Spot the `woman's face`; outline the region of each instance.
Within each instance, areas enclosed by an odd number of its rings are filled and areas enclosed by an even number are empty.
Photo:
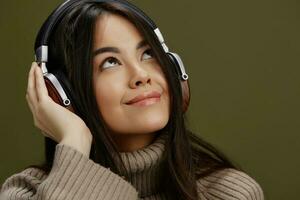
[[[156,59],[152,55],[150,47],[139,32],[131,22],[121,16],[113,14],[104,14],[97,20],[94,38],[94,45],[93,49],[95,53],[93,64],[93,77],[94,89],[99,109],[112,134],[141,134],[152,133],[165,127],[169,119],[169,97],[168,86],[162,70]],[[161,97],[151,98],[131,104],[127,103],[138,95],[146,95],[154,92]]]

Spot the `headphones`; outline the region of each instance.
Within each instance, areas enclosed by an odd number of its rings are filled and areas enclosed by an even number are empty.
[[[47,64],[48,60],[48,42],[49,38],[53,31],[56,26],[70,9],[72,9],[76,2],[95,3],[101,3],[112,2],[116,3],[121,4],[128,9],[140,17],[144,22],[148,24],[154,32],[162,47],[164,51],[168,56],[170,60],[176,67],[176,71],[181,73],[179,75],[181,80],[182,96],[183,100],[182,104],[183,113],[187,110],[189,104],[190,98],[190,93],[188,81],[188,76],[186,73],[185,68],[181,59],[178,54],[169,51],[169,50],[160,31],[152,20],[141,10],[134,5],[125,0],[67,0],[53,11],[44,23],[41,28],[36,39],[35,44],[35,60],[41,68],[42,70],[46,86],[48,90],[48,95],[57,103],[65,107],[71,111],[74,112],[73,106],[75,105],[74,100],[75,101],[71,94],[72,94],[70,84],[61,69],[60,71],[58,65],[58,70],[52,72],[48,72]]]

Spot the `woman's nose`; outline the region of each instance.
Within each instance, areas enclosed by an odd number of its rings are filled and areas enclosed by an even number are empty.
[[[141,67],[142,66],[137,66],[132,68],[132,73],[133,73],[132,77],[130,81],[130,87],[133,88],[134,88],[145,85],[146,84],[151,84],[151,80],[149,72]]]

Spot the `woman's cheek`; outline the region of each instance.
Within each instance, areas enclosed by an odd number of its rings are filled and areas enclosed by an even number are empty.
[[[112,112],[118,105],[119,107],[122,102],[122,98],[124,93],[124,87],[120,82],[122,81],[115,78],[111,79],[106,79],[104,78],[97,82],[96,93],[97,101],[99,108],[100,106],[100,111],[107,113]],[[114,80],[113,82],[107,80]]]

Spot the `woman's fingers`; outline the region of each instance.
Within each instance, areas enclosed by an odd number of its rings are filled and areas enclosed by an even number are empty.
[[[35,80],[34,71],[36,63],[34,62],[33,62],[30,69],[28,76],[28,82],[26,95],[26,99],[30,102],[31,102],[31,108],[34,109],[34,106],[32,105],[36,105],[37,101],[37,97],[35,91]],[[32,111],[34,111],[33,109]]]
[[[29,107],[32,113],[36,112],[35,111],[34,105],[33,105],[32,101],[31,101],[28,93],[26,93],[26,100]]]
[[[37,80],[36,73],[36,68],[40,68],[39,67],[36,62],[33,62],[30,69],[28,76],[28,82],[26,95],[26,99],[29,107],[32,113],[33,117],[34,125],[38,128],[46,132],[49,132],[45,127],[40,121],[38,118],[36,111],[37,111],[36,108],[38,105],[38,101],[36,83],[36,78]]]
[[[36,92],[38,100],[39,101],[43,100],[44,99],[49,97],[48,94],[48,92],[45,82],[42,72],[41,68],[37,66],[35,69],[35,82]]]
[[[35,127],[36,127],[41,130],[42,134],[46,137],[48,137],[55,141],[56,141],[54,135],[52,135],[51,129],[49,126],[48,120],[46,114],[45,116],[48,105],[49,102],[42,100],[49,98],[47,89],[42,72],[42,71],[36,62],[33,62],[30,69],[28,76],[28,82],[26,95],[26,99],[29,107],[32,113]]]

